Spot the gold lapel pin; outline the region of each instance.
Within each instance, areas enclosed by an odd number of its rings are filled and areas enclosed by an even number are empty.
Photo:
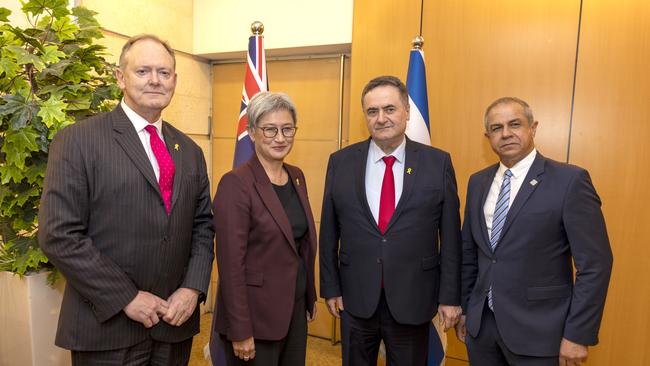
[[[175,144],[174,147],[174,148],[177,152],[179,149],[179,144]]]
[[[299,187],[300,183],[300,179],[298,178],[296,178],[296,185],[298,185]]]
[[[411,174],[413,170],[411,169],[413,168],[407,168],[406,172],[407,174]]]

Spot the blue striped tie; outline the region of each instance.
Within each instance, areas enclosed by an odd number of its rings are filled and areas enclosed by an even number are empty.
[[[512,177],[512,173],[509,169],[504,172],[503,180],[497,200],[493,217],[491,234],[490,239],[490,245],[493,252],[498,244],[509,208],[510,192],[510,178]],[[488,307],[494,312],[493,304],[492,286],[490,286],[487,297],[488,303]]]

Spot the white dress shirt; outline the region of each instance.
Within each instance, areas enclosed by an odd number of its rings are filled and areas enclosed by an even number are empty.
[[[156,180],[159,180],[160,174],[159,166],[150,144],[150,135],[145,129],[145,127],[151,124],[146,120],[134,111],[122,100],[121,102],[121,106],[127,116],[133,125],[142,143],[147,156],[152,165],[155,174]],[[161,118],[151,125],[155,126],[160,138],[164,144],[164,138],[162,134],[162,118]]]
[[[395,189],[395,203],[397,207],[403,188],[403,183],[405,160],[405,148],[406,138],[390,155],[385,154],[377,144],[372,140],[370,141],[367,161],[366,165],[365,184],[366,195],[371,212],[376,222],[378,222],[381,191],[386,165],[382,159],[386,156],[394,156],[396,159],[392,168],[394,177]]]
[[[495,207],[506,169],[510,169],[512,176],[510,179],[510,187],[509,208],[511,207],[514,200],[523,183],[526,176],[536,156],[536,149],[535,149],[511,168],[507,167],[501,162],[496,173],[488,194],[483,208],[488,232],[488,237],[491,237],[492,225]]]

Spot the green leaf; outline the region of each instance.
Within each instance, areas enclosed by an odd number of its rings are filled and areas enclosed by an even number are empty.
[[[8,9],[4,7],[0,7],[0,21],[7,22],[9,22],[8,16],[11,14],[11,10]]]
[[[44,178],[45,174],[46,166],[46,164],[36,164],[27,167],[24,173],[24,177],[27,178],[27,183],[31,184]]]
[[[67,7],[67,0],[30,0],[23,3],[22,11],[26,13],[32,13],[32,16],[40,15],[48,9],[52,12],[55,17],[60,17],[65,16],[69,14]]]
[[[27,191],[19,193],[16,198],[16,203],[18,206],[22,206],[27,202],[28,202],[30,198],[40,196],[40,191],[38,187],[33,187],[32,185]]]
[[[90,108],[91,104],[91,99],[89,95],[88,97],[76,99],[70,99],[66,102],[68,103],[67,109],[68,111],[81,110],[85,110]]]
[[[77,36],[78,40],[79,38],[98,39],[103,38],[103,35],[100,30],[100,26],[94,16],[98,13],[81,6],[72,9],[72,14],[77,17],[77,23],[80,29],[79,33]]]
[[[77,84],[81,82],[81,80],[90,80],[91,78],[89,74],[90,68],[86,65],[76,62],[78,63],[73,63],[66,68],[61,78],[67,81]]]
[[[6,154],[6,166],[12,165],[20,169],[25,169],[25,160],[31,156],[31,152],[40,151],[36,140],[40,137],[38,133],[29,128],[24,128],[19,130],[8,130],[5,135],[5,142],[0,150]],[[24,176],[21,171],[20,180],[14,180],[17,184]],[[15,172],[10,172],[12,177],[16,177]]]
[[[0,59],[0,74],[5,73],[4,77],[7,78],[13,78],[17,73],[20,68],[19,68],[18,64],[14,62],[8,58],[3,57],[1,58]]]
[[[22,170],[13,165],[4,164],[6,165],[0,165],[0,182],[3,184],[8,184],[12,179],[15,183],[19,183],[24,177]]]
[[[64,17],[56,20],[53,25],[52,28],[61,42],[75,39],[75,33],[80,29],[73,23],[72,23],[68,17]]]
[[[16,58],[16,63],[19,65],[23,65],[32,64],[38,71],[42,70],[45,66],[44,62],[42,61],[40,57],[34,54],[19,46],[10,45],[5,48],[13,53]]]
[[[44,49],[45,51],[43,55],[41,55],[41,59],[46,63],[50,63],[50,64],[58,62],[61,58],[65,58],[66,54],[64,52],[57,50],[59,49],[55,46],[45,46]]]
[[[41,263],[48,263],[48,259],[41,250],[37,247],[31,247],[31,245],[25,254],[17,256],[14,265],[13,271],[19,275],[23,275],[31,271],[39,269]]]
[[[57,121],[61,122],[65,121],[66,117],[65,111],[68,103],[63,102],[58,95],[53,95],[46,101],[40,104],[40,109],[38,115],[43,119],[43,123],[50,129]]]
[[[34,16],[39,15],[43,13],[47,7],[46,6],[46,1],[44,0],[30,0],[24,3],[22,9],[24,13],[31,13],[33,17]]]
[[[63,59],[65,60],[60,60],[60,61],[47,67],[42,71],[41,78],[44,78],[48,76],[48,75],[52,75],[57,77],[61,77],[66,68],[74,61],[67,59]]]
[[[8,95],[3,97],[7,104],[0,106],[0,116],[9,116],[13,129],[20,129],[26,126],[27,122],[33,117],[35,111],[33,105],[29,102],[20,94]]]

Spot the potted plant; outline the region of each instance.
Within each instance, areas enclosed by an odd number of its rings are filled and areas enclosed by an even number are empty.
[[[114,79],[114,65],[105,61],[105,46],[96,44],[96,40],[103,37],[98,23],[94,17],[96,13],[82,7],[67,9],[68,0],[22,0],[22,10],[30,25],[22,29],[9,23],[10,10],[0,7],[0,269],[0,301],[9,300],[0,307],[0,325],[6,333],[12,319],[20,316],[10,312],[23,308],[17,295],[24,292],[28,297],[35,298],[32,287],[39,286],[46,288],[44,278],[53,286],[58,274],[40,249],[37,242],[38,222],[37,216],[50,142],[58,131],[78,120],[97,113],[111,110],[122,95]],[[48,360],[36,361],[35,357],[43,351],[31,352],[34,357],[8,361],[11,344],[23,345],[14,337],[2,337],[0,344],[0,364],[51,364]],[[2,288],[20,280],[23,290]],[[30,285],[28,279],[36,273],[40,284]],[[56,325],[56,316],[55,324],[45,331],[53,334],[48,346],[53,346],[53,336]],[[25,319],[33,319],[43,314],[35,312]],[[60,294],[56,308],[60,306]]]

